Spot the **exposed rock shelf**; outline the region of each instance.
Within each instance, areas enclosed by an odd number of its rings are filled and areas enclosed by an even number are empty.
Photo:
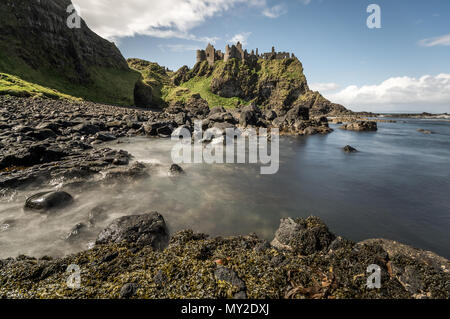
[[[354,243],[333,234],[321,220],[315,217],[304,219],[283,219],[272,244],[258,238],[254,235],[225,238],[210,238],[204,234],[197,234],[190,230],[178,232],[171,237],[167,247],[168,236],[163,217],[155,212],[146,215],[123,217],[115,221],[100,234],[95,247],[90,250],[59,259],[44,257],[39,259],[23,256],[0,260],[0,297],[9,298],[216,298],[429,298],[450,298],[450,261],[429,252],[423,251],[389,240],[377,239]],[[381,269],[381,289],[367,289],[367,268],[371,265],[378,265]],[[66,284],[68,276],[67,266],[77,264],[81,271],[81,284],[79,289],[69,289]]]

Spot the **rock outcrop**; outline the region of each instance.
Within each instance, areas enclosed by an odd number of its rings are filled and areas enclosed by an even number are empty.
[[[49,87],[70,95],[100,102],[133,105],[133,88],[140,74],[130,70],[125,59],[114,44],[102,38],[90,30],[82,18],[80,28],[69,28],[66,21],[73,12],[67,13],[68,8],[72,4],[70,0],[47,0],[33,1],[1,0],[0,5],[0,67],[0,72],[16,75],[27,81]]]

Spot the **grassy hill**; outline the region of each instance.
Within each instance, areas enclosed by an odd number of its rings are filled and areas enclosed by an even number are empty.
[[[43,0],[39,1],[19,0],[1,0],[0,5],[0,72],[17,76],[23,80],[45,87],[54,89],[64,94],[83,98],[92,101],[123,105],[133,105],[133,92],[135,84],[139,77],[139,73],[129,69],[125,60],[115,45],[92,32],[82,20],[80,29],[71,29],[67,27],[66,20],[69,14],[65,11],[70,4],[71,0]]]
[[[65,99],[73,101],[80,100],[80,98],[76,98],[72,96],[62,93],[56,90],[47,88],[42,86],[25,81],[15,76],[3,73],[0,73],[0,95],[9,95],[19,97],[37,97],[55,99]]]

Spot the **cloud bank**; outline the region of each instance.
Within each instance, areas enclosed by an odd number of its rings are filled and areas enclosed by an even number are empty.
[[[368,85],[359,87],[355,85],[351,85],[336,93],[332,94],[325,94],[331,101],[342,104],[353,110],[360,111],[364,110],[378,112],[403,112],[407,111],[414,112],[450,112],[450,74],[443,73],[435,76],[425,75],[419,78],[409,77],[396,77],[390,78],[377,85]]]
[[[427,47],[440,46],[450,46],[450,34],[445,35],[431,38],[424,39],[420,41],[419,40],[419,45]]]
[[[189,31],[200,25],[207,19],[221,14],[231,9],[237,5],[243,5],[257,8],[262,11],[267,9],[267,0],[147,0],[73,0],[74,4],[79,6],[81,10],[81,15],[92,30],[101,36],[111,40],[123,37],[139,35],[144,35],[162,38],[176,38],[206,42],[213,42],[208,38],[198,38]],[[281,13],[276,8],[273,14]]]
[[[251,32],[245,32],[237,34],[228,41],[231,43],[235,43],[239,42],[243,45],[246,45],[248,39],[251,34]]]
[[[268,7],[263,10],[262,13],[265,16],[272,19],[280,17],[282,15],[286,14],[287,12],[286,6],[283,4],[279,4],[281,5],[276,5],[272,7]]]

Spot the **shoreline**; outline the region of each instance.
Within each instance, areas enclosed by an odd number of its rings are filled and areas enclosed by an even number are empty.
[[[259,239],[255,235],[212,238],[189,230],[178,232],[170,237],[163,222],[158,222],[161,227],[155,232],[152,225],[140,228],[140,232],[131,234],[125,229],[123,239],[98,243],[91,249],[59,258],[43,257],[38,259],[24,256],[0,260],[0,298],[182,298],[380,298],[450,298],[449,261],[443,257],[388,240],[378,239],[355,243],[333,234],[321,220],[315,217],[304,219],[283,219],[272,243]],[[25,188],[35,190],[51,185],[51,180],[60,178],[68,189],[80,191],[89,185],[127,182],[147,176],[147,165],[131,162],[132,154],[107,148],[107,143],[124,137],[147,136],[166,138],[178,127],[187,126],[188,119],[203,118],[208,120],[208,127],[227,127],[239,125],[242,113],[255,112],[250,108],[239,112],[219,109],[211,111],[202,107],[156,112],[88,103],[74,104],[64,101],[0,97],[0,127],[0,184],[3,196],[10,190]],[[291,114],[293,122],[285,120],[289,115],[282,116],[287,134],[302,135],[329,133],[328,120],[303,118],[301,114]],[[375,263],[381,267],[384,286],[379,290],[366,289],[366,268]],[[72,264],[80,265],[84,285],[79,289],[67,288],[67,267]],[[359,131],[373,125],[364,120],[347,129]],[[245,121],[267,120],[265,115],[257,114],[261,117],[244,116]],[[83,229],[74,227],[74,234]]]

